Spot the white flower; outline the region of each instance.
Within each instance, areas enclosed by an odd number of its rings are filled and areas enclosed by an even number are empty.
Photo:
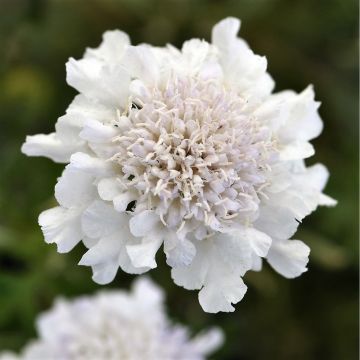
[[[201,360],[218,348],[223,343],[223,334],[218,328],[213,328],[190,339],[188,331],[185,327],[171,324],[164,311],[163,292],[149,280],[145,278],[139,279],[135,282],[131,294],[124,291],[114,291],[100,292],[92,296],[84,296],[71,301],[58,298],[53,308],[47,312],[39,316],[37,323],[38,338],[25,347],[20,356],[7,352],[0,354],[0,360],[116,360],[120,359],[135,360],[154,359],[169,360]]]
[[[321,134],[322,124],[311,85],[300,94],[289,91],[272,94],[274,83],[266,71],[267,59],[254,54],[242,39],[236,37],[241,23],[235,18],[227,18],[214,26],[211,43],[196,38],[185,42],[181,50],[169,45],[163,48],[146,45],[131,46],[127,35],[119,31],[106,32],[98,49],[87,49],[82,60],[70,59],[67,65],[67,82],[80,93],[57,123],[55,134],[28,136],[22,150],[27,155],[48,157],[58,162],[68,163],[55,188],[55,196],[60,206],[41,213],[39,220],[47,243],[57,243],[59,253],[70,251],[81,239],[89,249],[79,263],[93,267],[94,281],[103,284],[113,281],[119,266],[128,273],[142,273],[156,267],[155,255],[162,244],[175,283],[189,289],[199,289],[200,304],[206,312],[233,311],[233,304],[241,300],[247,289],[241,278],[250,269],[261,269],[261,258],[265,257],[276,271],[289,278],[297,277],[306,270],[309,248],[299,240],[289,240],[295,232],[299,222],[319,205],[334,205],[335,201],[321,193],[329,177],[324,165],[305,166],[304,159],[315,154],[309,141]]]

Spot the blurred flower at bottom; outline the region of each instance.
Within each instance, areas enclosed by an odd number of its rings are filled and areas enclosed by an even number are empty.
[[[18,359],[37,360],[93,360],[123,359],[136,360],[147,359],[176,360],[201,360],[218,348],[223,343],[223,335],[220,329],[214,328],[207,330],[191,339],[188,330],[184,326],[171,324],[164,311],[164,299],[162,290],[148,279],[143,277],[134,282],[131,292],[119,291],[101,291],[92,296],[83,296],[71,301],[59,298],[55,302],[53,308],[39,316],[37,320],[37,330],[39,338],[29,343],[19,356],[10,352],[3,352],[0,356],[0,360],[14,360]]]

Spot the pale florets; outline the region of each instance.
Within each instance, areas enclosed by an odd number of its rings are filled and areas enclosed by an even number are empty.
[[[267,172],[271,171],[271,157],[275,150],[270,130],[265,126],[252,114],[246,101],[234,92],[226,89],[222,83],[213,79],[205,80],[188,77],[182,78],[171,77],[163,88],[144,89],[148,94],[142,98],[133,98],[133,103],[126,116],[120,116],[114,126],[122,128],[121,135],[112,139],[121,149],[111,159],[120,167],[117,179],[125,191],[115,203],[115,208],[120,211],[155,210],[164,225],[180,233],[186,223],[191,223],[196,238],[200,240],[230,226],[235,218],[241,223],[246,224],[257,209],[260,201],[258,196],[267,184]]]
[[[211,43],[197,39],[186,41],[180,51],[172,46],[158,48],[147,45],[131,46],[127,35],[119,31],[106,32],[99,49],[87,49],[83,60],[70,59],[67,65],[67,82],[80,92],[63,117],[57,121],[55,134],[29,136],[22,150],[29,155],[43,155],[59,162],[69,163],[55,187],[55,196],[60,206],[41,213],[39,220],[46,242],[57,244],[59,252],[68,252],[81,240],[89,248],[79,263],[93,268],[93,280],[105,284],[113,280],[119,267],[128,273],[137,274],[156,267],[155,255],[162,244],[175,283],[189,289],[199,289],[200,304],[208,312],[233,311],[233,304],[241,300],[247,289],[241,278],[249,270],[260,270],[262,258],[266,258],[274,269],[289,278],[298,276],[306,270],[310,250],[302,241],[289,239],[294,235],[300,221],[320,205],[333,205],[335,201],[321,193],[329,175],[324,165],[305,166],[304,159],[315,154],[309,141],[321,134],[322,124],[311,86],[299,94],[289,91],[272,94],[274,82],[266,71],[266,59],[253,53],[245,42],[237,37],[240,21],[228,17],[213,28]]]
[[[140,279],[135,284],[132,292],[116,291],[101,292],[92,296],[84,296],[71,301],[58,299],[52,309],[45,313],[40,315],[37,322],[37,327],[39,338],[31,342],[22,352],[20,356],[5,352],[0,355],[0,360],[109,360],[113,359],[140,360],[148,359],[175,360],[202,360],[217,349],[223,341],[223,333],[216,328],[210,330],[190,339],[188,330],[183,326],[171,324],[164,311],[163,295],[160,289],[147,279]]]

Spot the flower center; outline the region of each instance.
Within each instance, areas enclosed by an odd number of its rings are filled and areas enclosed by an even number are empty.
[[[238,217],[242,221],[257,209],[259,200],[258,195],[266,184],[266,174],[269,170],[269,160],[274,148],[269,129],[260,124],[245,100],[226,88],[216,80],[201,80],[190,78],[171,78],[165,86],[149,90],[151,95],[143,99],[135,98],[127,116],[131,124],[123,134],[115,140],[119,146],[119,152],[112,158],[121,168],[120,178],[127,188],[137,192],[136,207],[155,209],[166,226],[177,226],[185,220],[195,219],[216,230]]]

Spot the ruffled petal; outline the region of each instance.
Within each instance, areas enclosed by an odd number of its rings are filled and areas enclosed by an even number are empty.
[[[230,271],[229,271],[225,267],[221,268],[214,268],[210,270],[203,288],[199,293],[199,301],[204,311],[211,313],[224,312],[232,312],[236,309],[231,304],[235,304],[243,298],[247,290],[247,288],[240,276],[238,276]]]
[[[136,267],[142,267],[155,268],[157,265],[155,259],[156,254],[163,241],[161,237],[154,235],[150,235],[143,238],[140,244],[136,245],[130,245],[132,244],[126,246],[127,251],[132,263]]]
[[[120,184],[116,177],[106,177],[99,180],[97,187],[100,198],[107,201],[111,201],[124,190],[125,190],[125,187]]]
[[[151,279],[146,276],[142,276],[135,281],[132,286],[132,290],[135,298],[142,302],[145,294],[146,294],[147,303],[150,307],[154,306],[158,306],[164,299],[164,293],[161,288],[157,287],[151,280]]]
[[[150,270],[150,267],[135,267],[132,262],[130,258],[127,250],[125,246],[121,248],[118,258],[118,262],[120,266],[123,271],[129,274],[141,274],[146,272]]]
[[[319,136],[323,128],[323,123],[318,113],[318,109],[321,103],[314,101],[315,94],[312,86],[308,86],[302,93],[298,94],[290,92],[286,92],[287,96],[287,100],[286,104],[289,110],[288,114],[288,118],[285,124],[280,130],[278,134],[281,140],[286,142],[299,141],[306,142]]]
[[[96,188],[93,183],[94,183],[94,177],[88,174],[74,169],[68,166],[65,169],[62,175],[59,179],[55,187],[55,197],[59,204],[66,208],[86,206],[89,203],[95,198],[96,194]]]
[[[310,167],[306,168],[302,162],[300,162],[295,164],[291,174],[291,184],[283,191],[278,193],[272,194],[266,202],[273,208],[277,208],[277,212],[281,208],[288,210],[290,214],[285,216],[289,217],[291,215],[295,218],[300,221],[306,216],[316,209],[318,205],[321,205],[324,200],[324,196],[321,192],[327,182],[328,176],[328,171],[322,164],[316,164]],[[337,202],[326,199],[326,203],[333,207]],[[259,219],[267,221],[263,215]]]
[[[130,45],[130,40],[129,36],[125,33],[119,30],[114,30],[110,31],[106,31],[102,37],[102,42],[99,47],[95,49],[87,48],[85,54],[84,58],[90,58],[94,57],[107,63],[114,65],[116,65],[121,59],[127,46]]]
[[[263,262],[262,258],[254,253],[252,256],[252,265],[251,270],[254,271],[261,271],[262,269],[262,262]]]
[[[310,186],[318,191],[322,191],[324,189],[329,177],[329,172],[326,167],[322,164],[318,163],[306,168],[306,172],[304,173],[303,178],[299,179],[300,183],[303,181],[305,181],[312,185]],[[299,176],[301,177],[301,173]]]
[[[214,243],[212,251],[214,258],[219,259],[234,272],[240,276],[244,275],[251,267],[252,263],[252,248],[251,239],[256,233],[255,229],[247,230],[235,231],[225,234],[218,234],[214,236]]]
[[[270,265],[278,272],[282,275],[287,278],[294,278],[300,276],[302,273],[307,271],[307,265],[309,258],[310,248],[300,240],[287,240],[285,241],[275,241],[272,246],[267,256],[267,259]]]
[[[91,266],[93,269],[93,279],[98,283],[102,284],[111,282],[115,276],[118,268],[120,267],[124,271],[131,274],[139,274],[148,271],[151,267],[135,267],[128,254],[127,249],[128,244],[138,244],[138,239],[134,238],[130,233],[127,226],[124,226],[119,232],[114,232],[110,235],[103,237],[91,247],[83,256],[79,263],[81,265]]]
[[[98,143],[102,143],[109,142],[119,133],[117,128],[113,126],[109,125],[105,125],[99,121],[91,119],[87,119],[84,124],[83,128],[79,135],[83,139],[90,142]]]
[[[251,269],[253,263],[252,258],[253,251],[249,242],[245,237],[240,235],[239,231],[228,234],[219,234],[214,238],[196,242],[196,255],[189,266],[184,266],[172,269],[172,276],[176,284],[183,286],[188,289],[197,289],[202,288],[199,294],[199,301],[205,312],[216,313],[220,311],[229,312],[234,311],[232,304],[239,302],[243,297],[247,288],[240,277],[248,270]]]
[[[117,119],[116,109],[110,107],[100,103],[95,99],[90,99],[82,94],[78,94],[71,103],[67,110],[66,109],[66,114],[63,118],[67,117],[67,121],[78,128],[78,134],[83,127],[83,126],[87,119],[92,119],[100,122],[104,124],[112,123],[113,121]]]
[[[73,152],[78,150],[78,145],[69,144],[68,146],[64,146],[64,144],[58,137],[56,133],[52,133],[48,135],[40,134],[31,136],[27,136],[24,144],[22,145],[21,150],[25,155],[30,156],[43,156],[49,158],[55,162],[62,163],[66,163],[69,161],[70,157]]]
[[[129,46],[127,49],[122,62],[129,71],[132,77],[137,78],[143,81],[148,85],[155,85],[159,78],[159,72],[160,70],[155,57],[150,46],[141,45],[139,46]]]
[[[244,40],[237,38],[237,33],[240,28],[240,21],[235,18],[226,18],[214,26],[212,33],[212,42],[219,50],[219,61],[222,66],[225,80],[232,88],[236,90],[248,99],[257,98],[263,98],[269,95],[274,87],[274,82],[268,73],[266,73],[267,63],[266,58],[255,54],[252,51]]]
[[[149,210],[145,210],[131,217],[129,224],[130,230],[133,235],[137,237],[143,237],[151,233],[155,233],[160,221],[159,216],[153,211]]]
[[[245,230],[245,235],[250,243],[250,246],[257,256],[264,257],[266,256],[269,250],[272,243],[272,239],[266,234],[253,228],[249,228]]]
[[[260,211],[259,217],[255,222],[254,226],[261,231],[269,235],[273,238],[280,239],[288,239],[295,233],[297,229],[299,224],[296,220],[294,214],[290,212],[287,208],[275,205],[261,206]]]
[[[80,242],[83,236],[80,219],[80,213],[78,209],[67,209],[59,206],[47,210],[41,213],[39,217],[39,224],[43,232],[46,243],[57,243],[57,248],[59,253],[65,253],[72,250],[78,242]]]
[[[22,152],[29,156],[44,156],[49,158],[56,162],[64,163],[69,162],[70,156],[75,152],[81,151],[86,152],[88,149],[85,142],[79,136],[79,132],[81,129],[83,121],[81,117],[74,117],[68,114],[59,118],[55,126],[57,132],[46,135],[41,134],[32,136],[27,136],[25,142],[22,147]]]
[[[189,290],[194,290],[201,289],[205,281],[206,276],[210,265],[209,259],[210,249],[210,244],[205,241],[195,241],[196,249],[196,255],[192,261],[188,266],[176,267],[171,270],[171,275],[173,279],[176,284],[185,288]]]
[[[127,208],[129,204],[133,201],[137,199],[137,194],[134,192],[130,191],[126,191],[116,196],[113,200],[115,210],[120,212],[124,212]]]
[[[86,172],[95,176],[99,176],[106,177],[114,175],[114,169],[112,164],[102,159],[96,158],[98,157],[93,157],[85,153],[78,152],[71,156],[70,163],[72,168]]]
[[[307,142],[295,141],[288,144],[280,147],[279,153],[280,155],[280,159],[283,161],[288,161],[292,160],[303,159],[313,156],[315,153],[314,147],[309,143]]]
[[[165,237],[164,242],[164,251],[166,254],[167,264],[174,268],[181,266],[188,266],[193,260],[195,256],[196,252],[196,248],[192,242],[184,238],[179,238],[176,233],[172,233],[169,231]]]
[[[79,263],[79,265],[91,266],[109,262],[112,259],[117,258],[116,254],[120,251],[121,246],[123,246],[123,242],[119,234],[107,236],[102,238],[83,255]]]
[[[212,38],[211,36],[212,43],[220,49],[226,51],[232,44],[236,38],[239,31],[241,23],[239,19],[233,17],[229,17],[222,20],[213,27],[212,32]]]
[[[116,274],[119,267],[118,261],[114,260],[108,262],[95,265],[92,266],[93,274],[92,279],[97,283],[101,285],[104,285],[109,283],[113,281],[116,275]]]
[[[77,60],[70,58],[66,65],[67,77],[67,83],[90,99],[97,99],[103,104],[115,108],[125,108],[127,101],[128,89],[130,82],[130,77],[123,67],[119,66],[115,67],[107,67],[104,63],[93,58],[86,58],[81,60]]]
[[[108,236],[118,231],[120,231],[125,227],[127,227],[128,218],[126,214],[121,214],[115,211],[112,206],[102,201],[95,200],[90,206],[86,208],[82,215],[82,228],[84,232],[88,237],[93,238],[98,238]]]

